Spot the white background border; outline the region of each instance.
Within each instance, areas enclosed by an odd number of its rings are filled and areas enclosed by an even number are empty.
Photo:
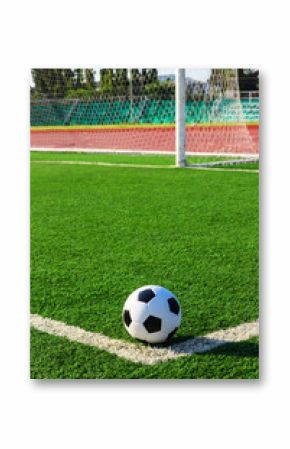
[[[289,170],[290,166],[289,129],[289,14],[286,1],[278,0],[274,4],[249,0],[237,3],[227,0],[200,2],[180,0],[176,3],[162,0],[132,1],[58,1],[42,2],[29,0],[25,2],[6,2],[2,7],[1,50],[1,276],[1,424],[0,445],[5,448],[26,447],[31,449],[96,447],[137,448],[221,448],[286,447],[289,442],[289,252]],[[261,147],[261,326],[262,330],[261,381],[191,381],[157,382],[134,381],[112,382],[105,381],[45,382],[29,380],[29,123],[29,71],[31,67],[63,67],[68,66],[259,67],[261,71]]]

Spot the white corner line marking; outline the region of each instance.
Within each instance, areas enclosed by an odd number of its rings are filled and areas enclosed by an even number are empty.
[[[146,346],[108,337],[100,333],[90,332],[75,326],[69,325],[62,322],[43,317],[37,314],[30,314],[30,323],[32,327],[38,330],[52,335],[66,338],[71,341],[76,342],[103,350],[132,362],[148,365],[153,365],[162,362],[198,353],[204,353],[223,345],[227,343],[240,342],[259,335],[259,325],[258,321],[242,324],[236,327],[231,328],[210,333],[202,337],[193,338],[166,346]]]

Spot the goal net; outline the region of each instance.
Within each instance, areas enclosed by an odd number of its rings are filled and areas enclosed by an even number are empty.
[[[174,152],[175,146],[174,136],[175,122],[175,84],[173,76],[159,77],[157,69],[123,69],[51,70],[33,70],[33,83],[31,101],[31,144],[33,148],[52,149],[77,149],[89,151],[135,151]],[[59,87],[53,90],[55,84]]]
[[[85,151],[113,151],[174,153],[176,149],[176,113],[177,97],[175,70],[149,69],[33,69],[31,81],[31,147],[36,150]],[[198,70],[186,69],[185,74],[185,92],[184,111],[185,143],[186,155],[199,154],[258,155],[259,95],[243,96],[239,86],[238,69],[212,69]]]
[[[203,153],[245,155],[254,155],[258,153],[259,98],[253,97],[242,96],[239,85],[238,69],[211,69],[207,80],[203,81],[194,80],[190,76],[186,76],[186,152]],[[190,71],[186,69],[186,75],[189,75]]]

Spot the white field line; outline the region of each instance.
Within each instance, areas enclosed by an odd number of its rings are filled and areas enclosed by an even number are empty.
[[[253,158],[246,158],[240,159],[242,158],[236,159],[234,158],[229,160],[219,161],[211,161],[196,163],[190,164],[187,166],[194,167],[202,167],[202,166],[206,167],[210,167],[228,165],[234,165],[232,166],[239,164],[250,163],[259,162],[259,158],[255,158],[251,157]]]
[[[94,347],[108,352],[135,363],[139,363],[147,365],[152,365],[174,359],[198,353],[203,353],[228,343],[244,341],[259,335],[259,321],[242,324],[236,327],[218,331],[208,334],[203,337],[192,338],[182,342],[172,344],[168,346],[145,346],[107,337],[100,333],[90,332],[75,326],[70,325],[35,314],[31,314],[30,319],[31,326],[40,331],[53,335],[66,338],[71,341]]]
[[[57,161],[49,160],[34,161],[36,160],[30,162],[32,163],[43,164],[48,164],[75,165],[85,165],[106,166],[118,167],[147,168],[176,168],[176,166],[174,165],[158,165],[140,164],[118,163],[101,162],[87,161],[69,161],[55,160]]]
[[[174,155],[176,154],[175,150],[169,151],[147,150],[142,149],[138,150],[126,149],[101,149],[69,148],[53,148],[31,147],[31,152],[53,152],[60,153],[58,152],[79,153],[100,153],[117,154],[140,155]],[[258,157],[259,155],[255,153],[243,153],[221,152],[191,152],[187,151],[185,156],[218,156],[241,157]]]
[[[201,167],[195,166],[189,166],[185,168],[196,170],[201,170],[215,172],[217,171],[222,172],[235,172],[254,173],[259,173],[259,170],[253,169],[228,169],[212,167],[208,167],[200,166]]]
[[[39,164],[67,165],[84,165],[103,166],[114,167],[137,168],[147,168],[160,169],[158,168],[165,169],[175,169],[178,168],[174,165],[159,165],[139,164],[117,163],[102,162],[84,161],[70,161],[54,160],[56,161],[50,160],[44,160],[38,161],[34,160],[30,163]],[[240,172],[255,173],[259,173],[259,170],[251,169],[230,169],[216,168],[200,166],[189,166],[187,167],[183,167],[193,170],[217,171],[228,172]]]

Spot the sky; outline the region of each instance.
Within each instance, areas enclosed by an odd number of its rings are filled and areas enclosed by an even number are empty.
[[[197,69],[196,67],[195,69],[191,68],[187,68],[186,71],[186,77],[189,77],[199,81],[205,81],[209,78],[211,69],[203,68]],[[174,74],[176,69],[175,67],[159,68],[157,67],[158,71],[158,75],[165,75]],[[99,69],[97,69],[96,78],[96,80],[99,80]]]
[[[200,81],[205,81],[209,78],[211,69],[203,68],[198,69],[196,68],[186,68],[186,77],[192,78],[192,79]],[[158,69],[158,74],[161,75],[165,75],[175,73],[176,68],[172,67],[174,68],[162,68]]]

